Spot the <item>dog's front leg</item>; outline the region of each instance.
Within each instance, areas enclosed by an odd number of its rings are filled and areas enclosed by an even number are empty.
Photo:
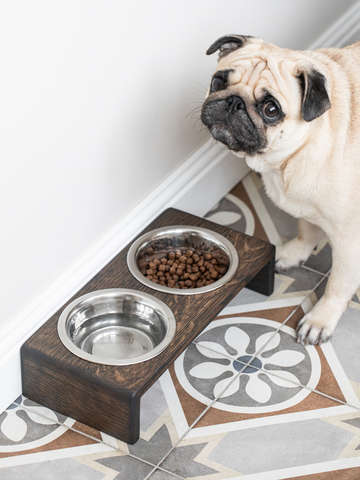
[[[303,317],[300,321],[297,328],[298,334],[298,341],[305,345],[312,344],[320,344],[329,340],[341,316],[346,309],[349,302],[356,291],[360,283],[360,270],[359,268],[360,262],[359,242],[351,242],[344,245],[332,244],[333,256],[333,263],[331,273],[323,296],[308,314]]]
[[[276,270],[280,272],[285,271],[293,267],[297,267],[307,260],[324,235],[323,230],[319,227],[310,223],[303,219],[299,219],[298,226],[298,236],[283,245],[276,248]]]

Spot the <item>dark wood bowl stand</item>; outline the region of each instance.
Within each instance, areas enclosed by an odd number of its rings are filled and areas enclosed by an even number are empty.
[[[143,231],[139,236],[153,229],[173,225],[190,225],[203,227],[219,233],[233,243],[239,255],[239,266],[233,278],[222,287],[203,294],[189,295],[168,294],[148,288],[133,277],[127,266],[127,254],[130,244],[125,248],[83,287],[28,340],[21,348],[21,355],[23,394],[38,403],[130,444],[135,443],[139,439],[140,399],[149,388],[185,349],[232,299],[245,286],[265,295],[272,294],[274,283],[274,271],[275,247],[269,243],[180,211],[170,208],[164,212]],[[110,288],[127,288],[142,291],[157,297],[170,307],[174,314],[177,324],[177,331],[171,344],[159,355],[147,361],[127,366],[111,366],[94,363],[79,358],[66,349],[60,340],[57,331],[58,319],[65,306],[78,297],[92,291]]]

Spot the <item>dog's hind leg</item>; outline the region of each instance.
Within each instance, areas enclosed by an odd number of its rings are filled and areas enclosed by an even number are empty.
[[[303,317],[300,321],[297,328],[298,334],[298,341],[305,345],[312,344],[320,344],[329,340],[341,316],[347,308],[349,302],[356,291],[360,283],[360,259],[359,241],[346,242],[341,245],[332,243],[333,257],[333,263],[331,273],[323,296],[308,314]]]
[[[324,235],[323,230],[319,227],[310,223],[303,219],[299,219],[298,226],[298,236],[283,245],[276,248],[276,270],[279,272],[285,271],[293,267],[297,267],[307,260]]]

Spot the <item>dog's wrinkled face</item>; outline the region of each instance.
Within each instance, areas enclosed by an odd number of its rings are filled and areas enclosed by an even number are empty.
[[[270,44],[264,44],[261,39],[233,35],[219,38],[206,53],[211,54],[219,49],[219,63],[211,82],[207,97],[202,108],[201,119],[210,132],[214,139],[221,142],[238,155],[245,155],[251,159],[267,153],[267,160],[271,162],[271,154],[282,152],[283,156],[290,155],[299,148],[304,141],[309,130],[309,122],[322,115],[330,106],[325,77],[303,58],[296,57],[293,51],[282,49]],[[256,160],[257,170],[261,171],[260,162]]]

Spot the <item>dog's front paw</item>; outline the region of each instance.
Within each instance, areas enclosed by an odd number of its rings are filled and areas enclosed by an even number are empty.
[[[276,247],[276,261],[275,268],[278,273],[285,272],[291,268],[298,267],[304,263],[307,259],[309,255],[304,250],[301,246],[301,242],[296,238],[283,245]]]
[[[335,327],[328,323],[328,322],[318,315],[316,313],[310,312],[301,319],[298,324],[296,329],[297,333],[297,341],[305,346],[310,345],[320,345],[328,341],[331,337],[333,333]]]

